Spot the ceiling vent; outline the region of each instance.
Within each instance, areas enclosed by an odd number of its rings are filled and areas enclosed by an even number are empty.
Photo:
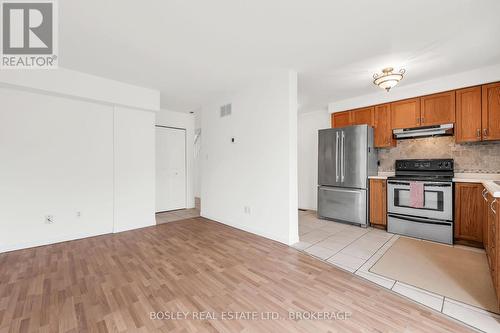
[[[227,104],[220,107],[220,117],[225,117],[231,115],[232,111],[232,106],[231,104]]]

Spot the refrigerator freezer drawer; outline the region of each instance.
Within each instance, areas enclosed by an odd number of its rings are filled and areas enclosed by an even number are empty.
[[[419,218],[401,216],[390,214],[388,216],[388,223],[387,230],[388,232],[437,242],[448,244],[453,244],[453,223],[449,221],[430,220]]]
[[[328,187],[320,186],[318,189],[318,216],[326,218],[341,221],[364,225],[367,225],[367,191],[363,189],[353,189],[334,187]]]

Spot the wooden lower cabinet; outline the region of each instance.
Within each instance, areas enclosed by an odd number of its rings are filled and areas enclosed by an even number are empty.
[[[489,205],[493,215],[492,217],[494,221],[493,220],[494,228],[493,226],[494,231],[493,235],[494,241],[494,246],[493,244],[495,254],[493,259],[495,263],[495,269],[493,279],[495,290],[497,294],[497,299],[500,304],[500,231],[499,233],[500,225],[500,212],[499,214],[500,205],[497,199],[493,199],[493,203]]]
[[[489,249],[488,254],[488,260],[490,265],[490,269],[494,286],[496,290],[498,296],[498,245],[497,228],[498,226],[496,213],[497,209],[496,200],[489,195],[488,198],[488,236],[489,234],[488,245]]]
[[[485,211],[484,218],[485,216],[486,230],[487,246],[485,246],[485,250],[488,260],[488,262],[491,268],[491,251],[493,247],[492,237],[491,232],[492,234],[492,225],[493,225],[491,217],[490,206],[492,199],[491,195],[487,193],[486,196],[486,202],[484,210]]]
[[[479,247],[483,247],[483,229],[484,225],[483,216],[485,202],[482,195],[483,185],[476,183],[455,183],[455,220],[454,237],[456,242]]]
[[[387,196],[386,179],[370,179],[369,195],[370,219],[370,224],[386,228],[387,223]]]
[[[488,239],[486,248],[486,252],[492,278],[498,301],[500,302],[500,283],[499,270],[500,266],[499,263],[500,257],[499,244],[500,246],[499,238],[499,234],[498,230],[500,225],[500,216],[498,199],[494,198],[488,193],[486,196],[487,200],[485,208],[487,219],[487,227]]]

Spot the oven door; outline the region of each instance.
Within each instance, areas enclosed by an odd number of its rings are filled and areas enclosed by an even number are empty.
[[[433,219],[453,221],[453,187],[451,182],[433,182],[423,181],[424,185],[424,206],[421,208],[414,208],[410,206],[410,182],[402,180],[388,180],[388,212],[393,214],[408,215]]]

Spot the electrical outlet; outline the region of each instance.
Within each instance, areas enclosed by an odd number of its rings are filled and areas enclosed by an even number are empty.
[[[51,215],[46,215],[45,218],[45,224],[53,224],[54,222],[54,217]]]
[[[81,212],[79,211],[77,212],[76,213],[76,217],[79,218],[81,217]]]
[[[244,206],[244,210],[245,214],[246,214],[250,215],[251,213],[251,208],[248,206]]]

